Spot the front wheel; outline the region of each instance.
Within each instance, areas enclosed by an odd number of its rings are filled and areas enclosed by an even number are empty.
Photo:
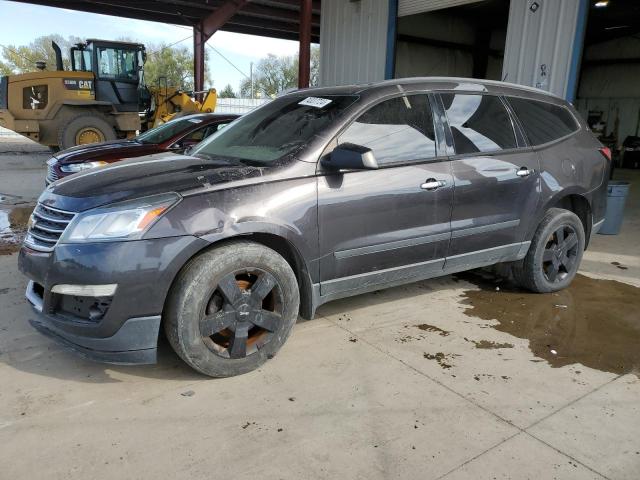
[[[231,243],[210,250],[196,257],[179,275],[170,294],[164,320],[166,334],[174,350],[190,366],[201,373],[214,377],[226,377],[246,373],[255,369],[274,356],[287,339],[297,319],[299,307],[299,291],[294,273],[286,260],[273,250],[259,244],[244,241]]]
[[[565,288],[571,283],[577,272],[583,255],[585,243],[585,234],[582,222],[574,213],[564,209],[552,208],[547,213],[540,224],[533,238],[528,252],[524,259],[514,265],[513,271],[516,282],[523,287],[535,292],[544,293],[557,291]]]
[[[89,113],[87,114],[78,116],[71,119],[65,124],[60,127],[58,134],[58,142],[60,149],[66,149],[78,145],[82,145],[113,140],[117,138],[115,130],[100,113]]]

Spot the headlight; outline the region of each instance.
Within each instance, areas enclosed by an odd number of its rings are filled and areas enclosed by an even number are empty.
[[[139,239],[158,219],[180,200],[180,196],[175,193],[169,193],[123,202],[111,206],[88,211],[77,215],[68,227],[61,238],[59,243],[78,243],[85,242]]]
[[[79,163],[69,164],[65,165],[61,165],[60,168],[63,172],[70,173],[75,173],[90,169],[101,166],[107,165],[109,162],[101,161],[91,161],[93,162]]]

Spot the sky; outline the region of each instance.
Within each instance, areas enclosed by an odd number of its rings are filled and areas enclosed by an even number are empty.
[[[0,31],[0,45],[26,45],[39,36],[57,33],[65,38],[72,35],[82,38],[95,38],[110,40],[126,37],[147,45],[163,43],[169,44],[190,37],[177,45],[185,45],[188,49],[192,48],[192,29],[188,27],[80,12],[70,10],[17,3],[5,0],[0,0],[0,17],[2,24]],[[207,42],[233,63],[244,74],[249,75],[251,61],[256,62],[270,53],[277,55],[294,55],[298,50],[298,42],[219,31]],[[245,76],[210,48],[209,56],[208,68],[215,87],[220,91],[229,83],[236,91]]]

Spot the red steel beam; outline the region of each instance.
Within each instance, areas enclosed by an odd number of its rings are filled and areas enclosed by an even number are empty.
[[[311,32],[312,10],[312,0],[300,0],[299,47],[299,61],[298,84],[298,88],[308,88],[310,80],[310,54]]]
[[[193,27],[193,42],[194,64],[193,66],[194,70],[194,91],[203,91],[204,89],[205,54],[205,45],[206,39],[203,32],[201,23]],[[196,94],[196,98],[201,98],[201,94]]]
[[[206,42],[212,35],[229,21],[235,14],[240,9],[249,1],[247,0],[228,0],[214,11],[206,16],[203,20],[193,27],[194,51],[194,91],[204,91],[205,53],[205,46]],[[201,94],[196,96],[201,99]]]
[[[218,30],[228,22],[235,14],[239,10],[248,3],[248,0],[228,0],[216,10],[204,18],[202,22],[203,32],[207,40]]]

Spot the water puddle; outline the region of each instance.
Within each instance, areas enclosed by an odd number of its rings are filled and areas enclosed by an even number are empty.
[[[640,288],[612,280],[594,279],[578,274],[569,288],[552,294],[535,294],[517,289],[505,281],[473,272],[468,272],[456,276],[478,286],[481,290],[468,290],[464,292],[465,315],[499,322],[494,328],[519,338],[529,340],[529,347],[535,356],[545,360],[554,368],[576,363],[598,370],[619,374],[634,373],[640,377]]]
[[[8,211],[0,209],[0,255],[7,255],[18,251],[26,232],[29,218],[34,206],[21,206],[15,207]]]

